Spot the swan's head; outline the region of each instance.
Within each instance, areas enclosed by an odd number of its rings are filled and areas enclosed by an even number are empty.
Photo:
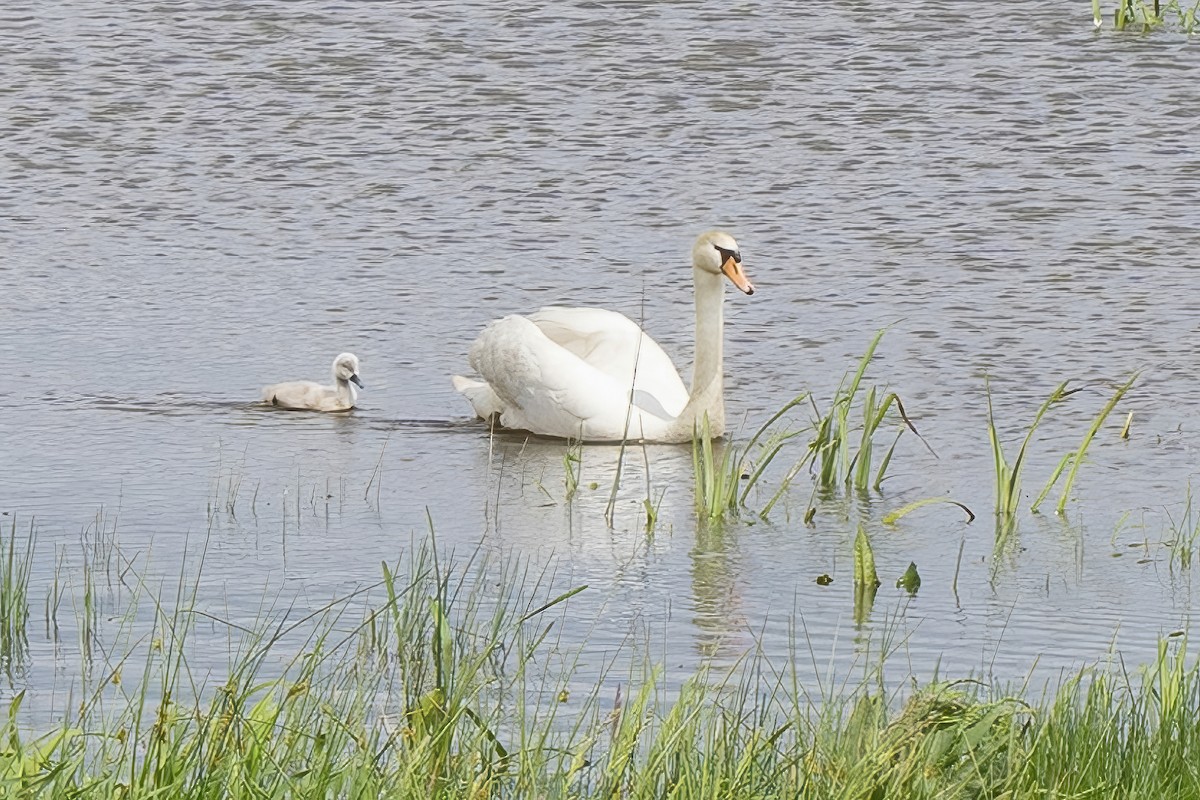
[[[695,269],[715,274],[724,274],[740,290],[748,295],[754,293],[754,287],[743,271],[740,251],[736,241],[730,234],[717,230],[704,232],[697,240],[693,248],[693,265]]]
[[[338,381],[348,381],[354,383],[362,389],[363,385],[358,375],[359,369],[359,361],[356,355],[347,352],[337,356],[333,364],[333,369],[335,377]]]

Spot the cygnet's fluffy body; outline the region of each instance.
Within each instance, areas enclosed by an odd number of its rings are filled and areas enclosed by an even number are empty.
[[[332,368],[334,382],[331,387],[311,381],[296,381],[276,384],[265,387],[262,391],[261,399],[265,403],[285,409],[330,412],[347,411],[355,407],[357,396],[355,385],[363,387],[359,377],[359,360],[353,353],[342,353],[334,360]]]

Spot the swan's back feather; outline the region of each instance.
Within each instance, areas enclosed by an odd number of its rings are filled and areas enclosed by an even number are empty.
[[[630,374],[623,381],[592,361],[611,369],[620,362],[619,344],[604,339],[602,326],[575,328],[563,323],[570,322],[569,315],[539,313],[530,317],[512,315],[490,323],[470,347],[470,365],[482,376],[501,405],[501,425],[546,435],[570,438],[617,440],[625,437],[627,420],[631,438],[649,435],[669,422],[650,411],[663,412],[663,402],[647,402],[648,390],[633,392],[635,402],[642,400],[649,408],[630,407],[633,356],[629,356]],[[468,396],[478,413],[480,406],[467,388],[479,395],[477,388],[456,381],[456,386]],[[626,317],[606,312],[632,326],[636,335],[641,333]],[[630,331],[619,323],[616,327],[617,337]],[[637,336],[628,337],[636,348]],[[554,335],[546,334],[545,324]]]
[[[688,403],[688,391],[671,359],[653,339],[625,315],[603,309],[583,308],[545,307],[529,317],[548,338],[627,387],[631,379],[636,393],[635,404],[659,415],[677,416]]]

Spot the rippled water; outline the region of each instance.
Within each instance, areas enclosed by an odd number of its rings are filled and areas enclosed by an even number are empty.
[[[373,580],[434,522],[441,545],[555,564],[562,583],[590,586],[570,602],[592,649],[605,650],[643,630],[679,678],[703,657],[731,658],[754,643],[783,654],[794,626],[803,626],[815,671],[840,671],[890,637],[915,673],[980,671],[1006,678],[1101,658],[1114,643],[1133,663],[1150,658],[1157,636],[1188,625],[1197,597],[1188,572],[1169,568],[1170,520],[1181,520],[1200,441],[1196,299],[1200,174],[1194,131],[1200,100],[1195,43],[1167,31],[1148,36],[1093,31],[1088,3],[838,2],[802,12],[765,4],[232,2],[203,4],[65,2],[0,8],[0,442],[0,508],[20,526],[37,517],[34,607],[85,544],[115,538],[140,575],[172,575],[207,543],[199,604],[237,622],[257,619],[265,591],[307,608]],[[562,444],[488,435],[448,384],[486,320],[551,303],[606,305],[639,319],[681,364],[691,363],[690,241],[713,225],[735,233],[759,293],[727,302],[727,399],[739,440],[801,389],[826,400],[876,329],[890,325],[869,377],[896,390],[938,457],[903,439],[882,494],[822,503],[812,525],[802,523],[812,486],[803,478],[768,522],[699,527],[692,512],[691,452],[681,447],[628,453],[613,527],[603,519],[619,450],[586,447],[581,494],[565,503]],[[1086,388],[1049,419],[1032,455],[1026,490],[1033,492],[1122,379],[1141,369],[1138,385],[1093,446],[1067,519],[1023,517],[1013,552],[994,559],[984,375],[991,377],[997,419],[1012,448],[1053,385],[1070,377]],[[343,349],[363,358],[363,405],[349,417],[274,413],[252,406],[263,383],[324,375]],[[858,518],[868,519],[884,584],[868,624],[853,624],[850,544]],[[35,613],[29,666],[15,683],[45,694],[79,668],[73,640],[44,637]],[[925,509],[887,530],[879,515],[912,500],[944,493],[980,513],[970,526],[950,507]],[[914,600],[891,586],[911,559],[925,580]],[[655,534],[643,531],[646,483],[662,504]],[[1115,434],[1126,411],[1136,414],[1128,442]]]

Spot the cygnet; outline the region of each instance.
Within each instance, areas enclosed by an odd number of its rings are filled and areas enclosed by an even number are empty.
[[[359,360],[354,354],[346,352],[337,356],[332,365],[334,383],[331,387],[311,381],[296,381],[276,384],[265,387],[261,396],[264,403],[289,410],[309,410],[327,412],[337,412],[351,410],[356,405],[357,393],[352,384],[363,387],[359,377]]]

